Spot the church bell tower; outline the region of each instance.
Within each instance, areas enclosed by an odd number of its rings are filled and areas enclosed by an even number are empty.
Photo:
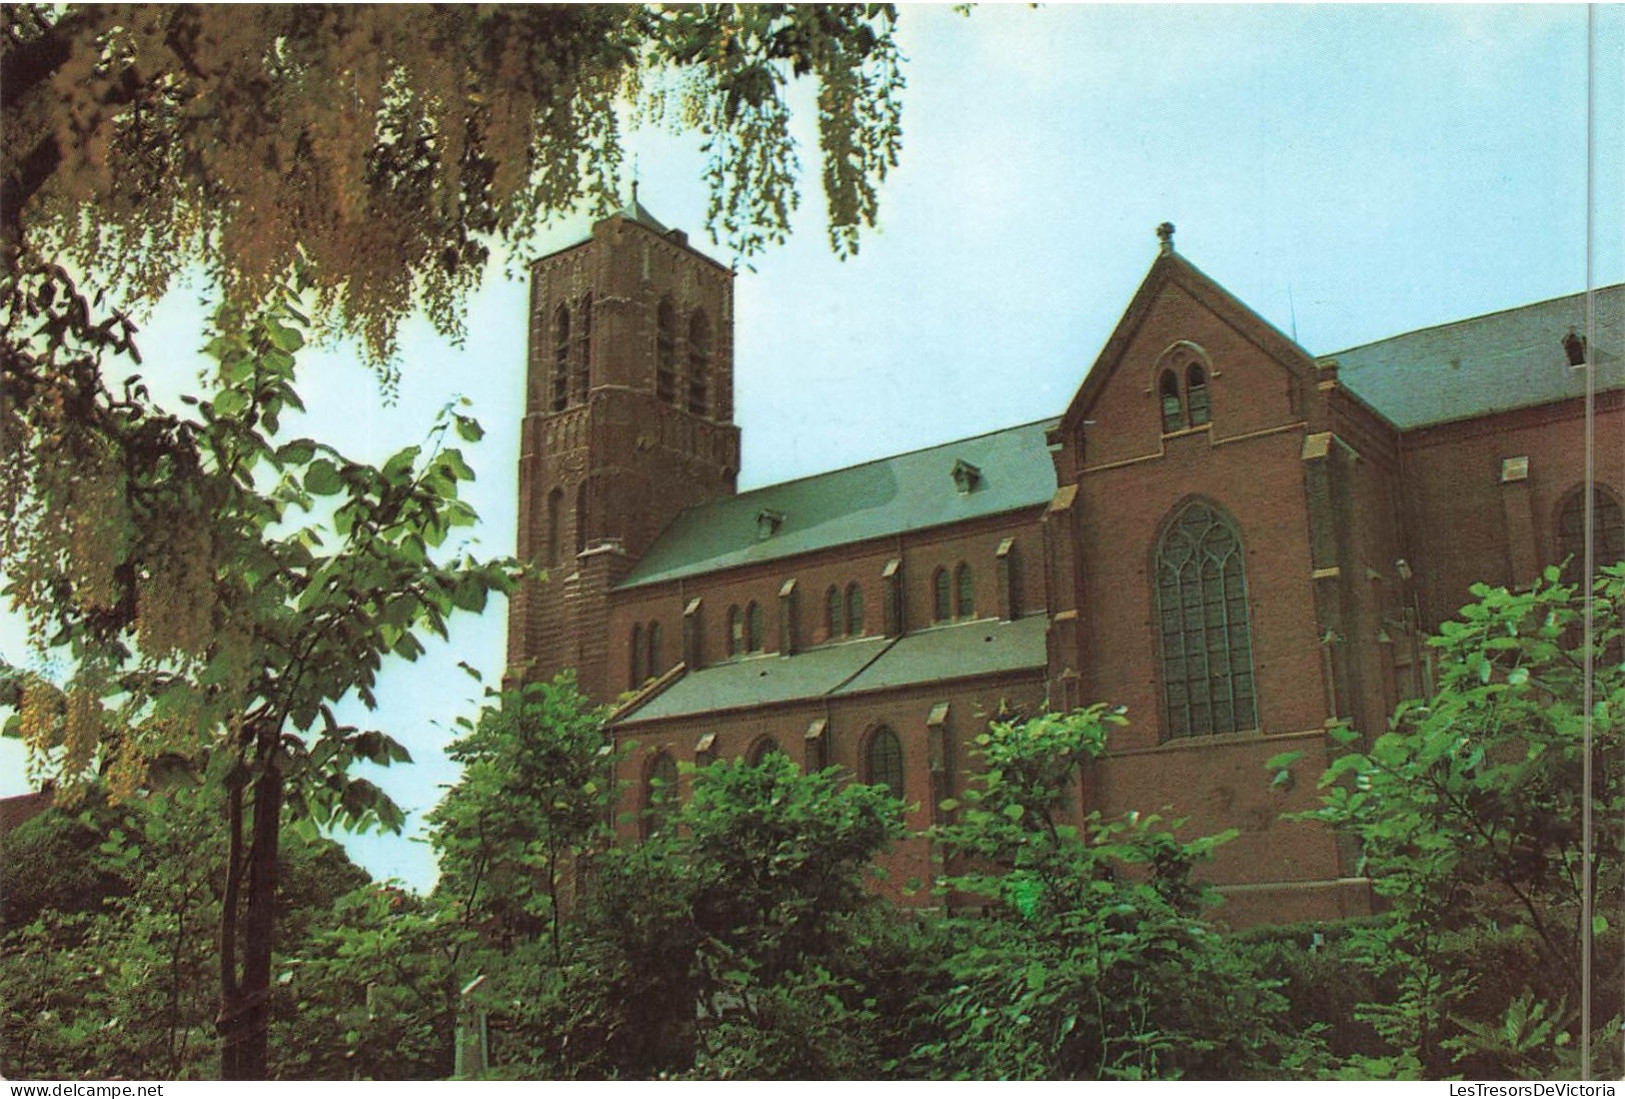
[[[739,429],[732,424],[732,271],[689,246],[684,233],[661,226],[633,196],[630,206],[594,225],[589,239],[536,261],[531,270],[529,345],[519,471],[518,556],[539,571],[516,592],[509,609],[508,678],[546,679],[574,667],[584,692],[600,703],[612,697],[607,661],[609,594],[672,519],[685,507],[734,493],[739,463]]]

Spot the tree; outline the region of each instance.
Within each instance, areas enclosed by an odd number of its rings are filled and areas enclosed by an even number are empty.
[[[835,1074],[872,1075],[879,1063],[858,1053],[873,1042],[856,1024],[877,1027],[872,996],[853,975],[857,956],[874,937],[860,916],[879,901],[862,887],[871,857],[902,832],[901,805],[881,788],[847,783],[837,770],[803,775],[789,758],[770,753],[759,765],[722,761],[693,772],[691,796],[667,827],[640,843],[606,850],[593,858],[586,891],[559,965],[519,945],[483,955],[493,1030],[501,1036],[503,1074],[557,1078],[649,1077],[678,1074],[804,1079]]]
[[[510,566],[457,555],[435,560],[452,531],[476,519],[457,491],[473,475],[449,437],[478,438],[478,424],[449,408],[422,447],[409,447],[374,469],[310,439],[277,440],[282,415],[299,408],[294,355],[303,343],[298,288],[286,289],[255,314],[222,307],[207,352],[219,363],[211,398],[191,400],[196,415],[178,416],[154,407],[135,378],[117,395],[104,386],[99,363],[106,350],[133,352],[127,321],[91,322],[91,307],[59,268],[43,267],[13,287],[0,318],[11,377],[25,379],[41,428],[28,455],[0,455],[8,522],[0,530],[0,560],[9,599],[27,616],[33,638],[61,653],[72,674],[64,690],[36,675],[24,680],[17,726],[34,756],[55,770],[61,796],[70,799],[93,775],[102,775],[115,799],[134,796],[159,760],[194,771],[222,794],[226,824],[220,932],[222,1071],[227,1077],[264,1075],[279,841],[284,808],[316,825],[399,827],[401,812],[373,783],[346,774],[353,761],[405,762],[406,751],[382,732],[340,725],[331,706],[352,695],[368,706],[385,656],[413,659],[423,651],[419,630],[444,635],[449,614],[483,609],[488,593],[511,586]]]
[[[1340,735],[1350,749],[1323,774],[1324,806],[1306,815],[1344,830],[1361,844],[1363,865],[1388,911],[1367,942],[1368,965],[1399,985],[1397,1002],[1365,1005],[1365,1013],[1394,1051],[1377,1069],[1435,1077],[1457,1072],[1486,1076],[1592,1072],[1617,1076],[1618,1035],[1625,984],[1618,913],[1625,902],[1625,753],[1619,716],[1625,711],[1625,672],[1619,658],[1625,565],[1604,569],[1594,591],[1591,706],[1586,707],[1584,638],[1576,629],[1584,592],[1552,567],[1530,591],[1476,585],[1473,601],[1430,642],[1440,668],[1435,696],[1399,706],[1390,729],[1366,745],[1350,730]],[[1611,1051],[1591,1067],[1580,1062],[1586,955],[1593,961],[1589,986],[1594,1049]]]
[[[61,777],[65,798],[99,771],[117,797],[135,793],[154,762],[175,757],[225,792],[227,835],[220,943],[224,1075],[263,1075],[279,838],[283,811],[320,824],[396,826],[400,813],[373,785],[345,774],[352,761],[404,762],[405,752],[384,734],[339,726],[331,704],[352,694],[368,705],[381,658],[421,653],[420,629],[440,632],[453,609],[477,610],[510,579],[502,566],[433,557],[451,529],[474,520],[456,491],[472,474],[446,436],[478,433],[471,419],[450,411],[424,448],[410,448],[373,469],[311,439],[284,439],[279,419],[301,406],[292,363],[307,330],[355,335],[391,379],[398,321],[418,308],[450,334],[497,241],[519,256],[538,223],[587,199],[603,210],[618,190],[620,104],[633,100],[647,116],[698,133],[709,155],[713,229],[747,254],[783,237],[799,193],[784,90],[793,76],[815,79],[832,246],[848,253],[875,216],[876,185],[897,158],[899,77],[889,8],[584,7],[528,8],[158,7],[7,7],[0,33],[0,129],[9,150],[0,188],[0,571],[37,644],[59,650],[73,675],[65,690],[34,676],[21,686],[21,734]],[[101,302],[109,290],[125,307],[155,300],[188,263],[204,267],[221,295],[211,390],[184,416],[154,406],[137,376],[115,383],[103,371],[116,358],[140,361],[129,316]],[[331,508],[330,532],[313,519]]]
[[[217,790],[180,778],[159,791],[111,807],[96,790],[78,814],[52,809],[3,837],[7,895],[23,903],[8,907],[5,934],[0,940],[0,1003],[4,1004],[0,1058],[7,1077],[73,1076],[190,1079],[213,1074],[209,1053],[215,1002],[209,991],[222,886]],[[278,953],[296,952],[333,918],[334,900],[367,879],[332,840],[305,841],[292,833],[283,838],[284,866],[279,881]]]
[[[484,936],[506,946],[536,936],[544,927],[556,967],[562,960],[561,921],[566,902],[566,878],[589,851],[607,839],[613,790],[611,749],[603,729],[605,711],[592,705],[576,688],[573,674],[566,672],[550,683],[531,683],[497,694],[497,704],[484,710],[476,722],[462,721],[469,731],[447,748],[448,756],[462,766],[461,778],[428,818],[442,869],[436,893],[459,911],[460,924],[479,927]]]
[[[459,300],[479,282],[493,240],[523,255],[538,225],[585,199],[604,211],[620,192],[622,111],[696,135],[708,156],[709,228],[744,255],[783,239],[798,201],[799,158],[789,130],[788,85],[803,76],[816,84],[822,182],[832,247],[845,255],[877,214],[877,184],[896,162],[900,142],[899,65],[890,6],[492,6],[8,6],[0,57],[0,121],[9,155],[0,193],[0,246],[71,262],[117,289],[127,304],[156,299],[186,264],[202,264],[232,303],[245,308],[266,299],[296,262],[309,264],[320,319],[361,336],[377,358],[389,358],[398,321],[421,307],[443,332],[456,332]]]
[[[944,803],[959,819],[939,830],[939,839],[971,867],[944,884],[987,905],[993,918],[958,921],[953,950],[942,961],[949,987],[932,1006],[939,1035],[914,1050],[915,1062],[963,1078],[1044,1079],[1297,1076],[1305,1072],[1319,1050],[1287,1024],[1284,1000],[1200,914],[1210,899],[1191,873],[1232,832],[1183,843],[1155,815],[1104,819],[1096,810],[1080,816],[1075,806],[1081,769],[1105,753],[1108,729],[1127,722],[1120,712],[1100,703],[1069,714],[1045,714],[1020,723],[996,721],[976,740],[983,767],[961,803]]]

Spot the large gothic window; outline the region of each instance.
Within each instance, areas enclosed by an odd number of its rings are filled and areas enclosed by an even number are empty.
[[[842,606],[840,589],[833,585],[827,589],[825,599],[825,616],[826,636],[832,640],[841,634],[841,624]]]
[[[865,754],[865,781],[871,785],[885,785],[892,796],[900,798],[904,796],[904,765],[901,744],[896,734],[889,727],[882,725],[870,735]]]
[[[854,581],[847,586],[845,597],[845,633],[849,636],[857,636],[863,633],[864,606],[862,588]]]
[[[1584,569],[1586,514],[1584,488],[1576,488],[1565,498],[1559,509],[1557,537],[1557,559],[1563,566],[1563,579],[1570,584],[1578,582]],[[1594,538],[1593,543],[1594,565],[1598,568],[1625,560],[1625,515],[1617,498],[1605,488],[1595,486],[1592,497]]]
[[[634,689],[641,685],[647,677],[643,662],[644,650],[644,643],[643,630],[641,624],[634,624],[631,636],[630,647],[630,687]]]
[[[562,305],[556,311],[554,317],[554,357],[551,392],[551,411],[561,411],[567,407],[569,394],[570,326],[570,314],[568,308]]]
[[[689,330],[689,366],[687,382],[687,410],[691,413],[704,416],[709,413],[709,382],[711,350],[710,345],[710,327],[703,311],[696,310],[691,319]]]
[[[1169,736],[1207,735],[1252,729],[1258,726],[1244,560],[1235,528],[1212,506],[1195,500],[1179,510],[1165,528],[1156,552],[1157,600],[1165,724]]]
[[[674,404],[676,400],[677,374],[676,369],[676,322],[675,311],[669,299],[661,299],[657,312],[656,361],[656,392],[659,399],[667,404]]]
[[[652,677],[660,675],[664,669],[662,653],[663,633],[660,621],[650,622],[647,635],[647,674]]]

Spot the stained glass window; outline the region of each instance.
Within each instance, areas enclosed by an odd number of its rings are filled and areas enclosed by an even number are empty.
[[[1166,731],[1169,736],[1202,735],[1252,729],[1258,726],[1244,560],[1237,534],[1227,520],[1209,505],[1193,501],[1182,508],[1166,528],[1157,551],[1157,603]]]

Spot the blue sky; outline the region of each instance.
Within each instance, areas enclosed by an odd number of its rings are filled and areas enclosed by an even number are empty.
[[[845,263],[826,249],[809,95],[798,91],[805,197],[790,243],[742,267],[736,283],[736,418],[743,431],[742,489],[1058,414],[1081,381],[1155,254],[1154,226],[1173,220],[1180,252],[1314,354],[1583,289],[1589,266],[1596,286],[1625,280],[1625,9],[1596,8],[1596,114],[1588,128],[1587,9],[1577,6],[1059,6],[980,6],[967,18],[942,7],[904,7],[898,36],[908,60],[902,162],[881,188],[880,226]],[[304,357],[302,388],[312,415],[294,429],[372,459],[422,438],[439,406],[466,395],[489,434],[471,453],[483,553],[512,552],[525,327],[525,286],[496,270],[469,306],[468,341],[454,348],[417,320],[405,330],[401,399],[385,407],[373,379],[343,346]],[[440,751],[456,715],[472,712],[479,687],[454,667],[463,658],[496,678],[503,659],[502,607],[463,621],[419,663],[386,670],[373,723],[408,743],[419,763],[377,777],[417,818],[456,776]],[[637,131],[628,143],[639,164],[640,197],[653,213],[726,263],[734,257],[704,241],[703,159],[692,136]],[[156,389],[173,394],[195,388],[203,287],[176,291],[148,322],[140,342]],[[434,875],[428,849],[404,839],[364,837],[352,848],[373,873],[427,887]],[[0,743],[0,795],[26,789],[18,745]],[[553,227],[536,253],[582,239],[589,221],[582,217]],[[34,665],[14,624],[0,622],[0,655]],[[1588,220],[1588,157],[1598,199]]]

